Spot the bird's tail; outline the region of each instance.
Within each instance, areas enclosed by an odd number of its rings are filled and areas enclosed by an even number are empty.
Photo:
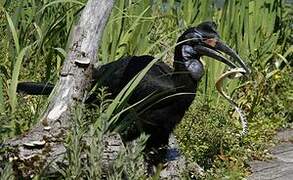
[[[19,82],[17,86],[17,92],[22,93],[28,94],[31,95],[49,95],[52,91],[54,87],[54,84],[46,83],[28,82]]]

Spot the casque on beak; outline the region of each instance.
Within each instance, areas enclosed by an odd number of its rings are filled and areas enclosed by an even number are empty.
[[[208,56],[226,64],[227,65],[232,68],[236,68],[239,66],[245,70],[247,72],[243,75],[247,76],[252,72],[236,52],[223,42],[218,39],[214,38],[208,38],[210,39],[205,39],[201,45],[195,45],[194,47],[200,54]],[[226,54],[234,59],[234,62],[233,62],[222,55],[221,52]],[[237,62],[238,66],[236,64]]]
[[[226,64],[232,68],[236,68],[238,66],[234,63],[236,63],[247,72],[244,74],[247,76],[252,72],[236,52],[231,48],[223,42],[220,40],[215,38],[211,38],[203,41],[207,46],[201,46],[204,48],[200,48],[196,47],[202,54],[213,58],[218,60]],[[227,54],[235,60],[236,61],[232,62],[226,58],[222,56],[220,52]]]

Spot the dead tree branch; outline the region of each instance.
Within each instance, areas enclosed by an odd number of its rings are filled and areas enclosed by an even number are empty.
[[[65,136],[71,123],[71,111],[77,103],[81,102],[88,89],[90,86],[93,65],[97,59],[97,52],[103,30],[110,13],[113,6],[114,0],[89,0],[82,13],[78,24],[74,29],[73,37],[68,54],[61,73],[59,81],[54,90],[53,95],[45,112],[40,119],[40,122],[29,132],[15,139],[11,140],[6,143],[12,150],[8,156],[11,161],[12,161],[14,170],[19,176],[26,177],[31,177],[38,173],[42,169],[50,163],[59,161],[60,163],[64,159],[65,148],[63,144]]]

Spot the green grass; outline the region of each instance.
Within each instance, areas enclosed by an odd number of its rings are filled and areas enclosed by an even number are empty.
[[[211,0],[193,0],[178,2],[174,0],[157,0],[151,5],[149,0],[117,0],[103,35],[98,57],[101,63],[107,63],[127,55],[135,55],[150,54],[161,58],[166,62],[171,64],[173,56],[173,49],[178,36],[188,27],[193,26],[205,20],[213,20],[218,23],[218,29],[223,40],[237,51],[252,69],[252,74],[248,81],[239,80],[226,82],[227,90],[247,114],[249,121],[250,131],[248,136],[241,140],[235,138],[235,134],[239,133],[241,129],[236,115],[229,105],[215,90],[214,84],[219,75],[226,70],[225,66],[208,58],[203,58],[206,68],[206,73],[198,90],[196,100],[193,104],[176,131],[180,141],[181,148],[190,161],[196,161],[206,169],[206,173],[203,179],[220,179],[224,178],[237,179],[249,175],[247,164],[249,160],[267,158],[266,150],[273,144],[272,138],[276,130],[283,127],[292,127],[292,110],[293,92],[291,60],[293,55],[292,36],[292,5],[285,4],[280,0],[225,0],[224,7],[220,9],[215,8]],[[43,0],[34,0],[14,1],[4,0],[0,5],[0,124],[0,142],[26,131],[35,124],[47,101],[46,97],[25,97],[16,95],[16,86],[18,81],[23,80],[54,82],[58,79],[59,73],[66,54],[71,36],[71,31],[86,1],[66,0],[47,1]],[[102,135],[111,126],[117,127],[117,117],[125,107],[127,99],[145,72],[145,70],[113,101],[105,100],[105,104],[97,111],[92,124],[85,126],[84,121],[91,119],[84,110],[77,110],[73,131],[68,138],[67,145],[70,162],[69,168],[61,170],[63,177],[94,177],[99,170],[99,147]],[[142,149],[138,146],[133,157],[130,152],[121,152],[120,159],[117,163],[117,171],[109,177],[121,176],[121,172],[128,172],[129,176],[135,179],[139,176],[143,176],[136,163],[127,166],[120,162],[128,163],[140,158],[139,153]],[[85,136],[85,131],[92,133],[96,149],[77,146],[81,137]],[[94,163],[85,170],[80,169],[81,163],[78,157],[80,151],[86,152]],[[7,168],[3,177],[8,177],[11,169]],[[111,124],[105,123],[104,119],[111,119]]]

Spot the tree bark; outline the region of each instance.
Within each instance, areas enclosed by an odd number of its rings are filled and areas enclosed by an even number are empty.
[[[45,112],[40,119],[40,122],[29,132],[15,139],[13,139],[5,143],[10,149],[8,156],[13,165],[15,172],[20,176],[25,178],[32,177],[45,167],[53,162],[62,161],[66,150],[63,144],[65,136],[71,123],[71,110],[73,110],[76,104],[82,101],[85,94],[90,86],[93,66],[97,59],[97,52],[103,30],[110,13],[113,6],[114,0],[89,0],[82,13],[78,24],[74,29],[73,37],[67,57],[63,67],[59,81],[55,87],[53,95]]]

